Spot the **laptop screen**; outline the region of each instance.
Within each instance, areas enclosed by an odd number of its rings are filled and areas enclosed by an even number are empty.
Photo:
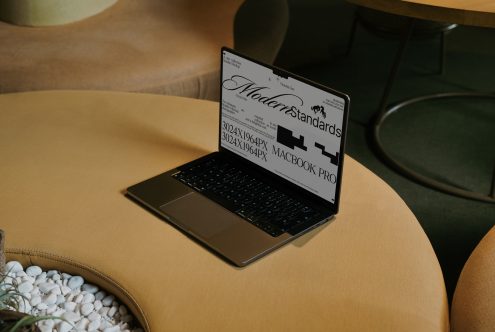
[[[346,96],[292,75],[247,59],[224,48],[222,55],[220,146],[254,163],[332,204],[336,203],[339,188],[341,164],[343,155],[343,141],[348,100]]]

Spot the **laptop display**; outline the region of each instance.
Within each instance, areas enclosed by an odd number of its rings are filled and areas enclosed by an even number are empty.
[[[223,49],[222,54],[221,117],[220,121],[220,146],[237,154],[331,203],[335,202],[341,156],[345,100],[340,96],[284,74]]]
[[[220,56],[222,72],[219,82],[221,97],[219,112],[218,150],[157,175],[127,188],[127,195],[214,252],[237,266],[245,266],[332,219],[338,212],[349,98],[343,94],[269,65],[257,61],[227,48],[222,48]]]

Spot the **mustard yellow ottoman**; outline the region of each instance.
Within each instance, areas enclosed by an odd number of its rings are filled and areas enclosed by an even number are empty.
[[[221,46],[233,46],[233,29],[234,17],[243,0],[184,0],[180,1],[158,0],[121,0],[99,14],[77,22],[64,25],[45,27],[30,27],[18,26],[0,21],[0,93],[52,89],[72,89],[111,90],[154,93],[185,96],[204,99],[217,99],[219,92],[219,51]]]
[[[412,212],[390,186],[349,156],[345,158],[340,212],[335,219],[247,267],[238,268],[228,264],[188,237],[125,197],[123,192],[127,186],[215,150],[218,143],[218,102],[169,96],[115,92],[51,91],[0,95],[0,154],[7,157],[0,162],[2,189],[0,193],[0,225],[5,230],[7,259],[81,275],[88,281],[116,294],[138,318],[147,332],[176,331],[306,331],[447,332],[449,328],[447,299],[441,269],[430,242]]]
[[[458,281],[454,295],[451,311],[451,326],[453,332],[470,332],[495,331],[495,228],[492,228],[485,236],[477,246],[464,266]]]

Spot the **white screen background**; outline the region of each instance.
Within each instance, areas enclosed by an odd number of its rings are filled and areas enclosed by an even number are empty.
[[[332,163],[329,157],[324,155],[321,149],[316,147],[315,143],[320,144],[330,154],[335,155],[340,151],[341,137],[336,136],[337,131],[343,132],[344,109],[345,101],[340,97],[289,77],[285,79],[274,74],[272,70],[223,50],[221,123],[220,142],[221,146],[239,155],[330,202],[335,200],[338,166]],[[277,126],[290,130],[297,144],[301,144],[300,134],[303,138],[306,150],[296,145],[292,148],[277,141]],[[274,108],[275,102],[268,105],[269,100],[299,109],[299,119],[284,112],[288,109],[281,110],[281,106]],[[323,130],[301,120],[305,115],[313,118],[318,118],[324,123],[330,124]],[[257,100],[260,96],[264,98],[265,104]],[[322,107],[326,117],[318,110]],[[339,164],[343,156],[338,156]]]

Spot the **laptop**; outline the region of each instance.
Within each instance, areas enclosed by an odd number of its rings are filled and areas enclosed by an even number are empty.
[[[344,150],[349,104],[349,96],[278,68],[268,65],[224,47],[221,51],[221,90],[218,151],[212,153],[127,188],[128,196],[203,244],[214,252],[237,266],[245,266],[333,218],[338,213],[344,154]]]

